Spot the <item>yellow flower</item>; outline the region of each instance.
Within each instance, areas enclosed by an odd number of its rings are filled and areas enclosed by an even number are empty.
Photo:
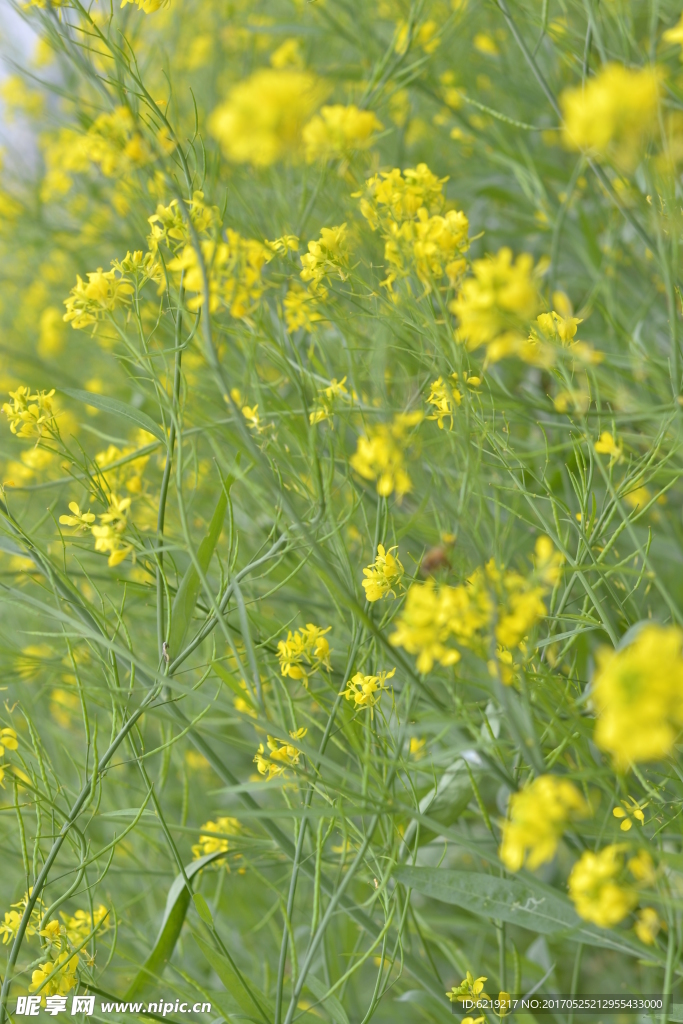
[[[106,919],[109,913],[106,907],[101,904],[92,912],[78,909],[73,916],[61,913],[67,936],[72,945],[79,945],[100,925],[99,932],[107,931],[110,926]]]
[[[90,512],[81,512],[79,505],[75,502],[70,502],[69,507],[72,515],[60,515],[59,520],[60,524],[64,525],[77,527],[80,529],[88,529],[92,523],[96,521],[96,516]]]
[[[609,752],[620,769],[626,769],[631,763],[664,758],[670,752],[683,724],[683,634],[678,627],[653,625],[644,626],[631,644],[618,651],[604,649],[597,652],[597,669],[593,685],[593,698],[598,718],[595,733],[595,742],[600,748]]]
[[[32,972],[32,982],[29,986],[29,991],[34,992],[39,989],[47,996],[56,994],[65,995],[79,982],[76,973],[79,963],[79,958],[77,954],[70,956],[68,951],[64,951],[54,961],[49,960]]]
[[[616,442],[612,434],[607,431],[603,431],[600,436],[599,440],[595,442],[594,447],[595,452],[599,454],[606,454],[610,455],[610,463],[615,462],[619,462],[623,456],[623,449],[621,445]]]
[[[284,775],[288,768],[299,765],[301,751],[295,746],[284,741],[267,735],[268,755],[265,754],[264,745],[261,743],[255,756],[254,761],[260,774],[266,776],[268,781],[275,777]],[[307,733],[307,729],[301,728],[296,731],[288,733],[293,740],[302,740]]]
[[[410,740],[409,747],[409,754],[419,761],[424,755],[426,744],[426,739],[413,736]]]
[[[473,42],[476,49],[485,56],[496,56],[500,53],[498,47],[494,40],[489,34],[483,33],[479,33],[475,35]]]
[[[430,386],[430,393],[426,400],[428,404],[434,407],[434,412],[427,416],[427,420],[437,421],[439,429],[443,429],[444,419],[449,418],[451,430],[453,426],[454,407],[459,406],[463,398],[456,387],[450,386],[444,382],[442,377],[438,377]]]
[[[569,894],[580,917],[602,927],[612,927],[620,922],[634,907],[638,899],[637,894],[632,887],[622,884],[619,880],[623,870],[623,845],[609,845],[596,854],[586,850],[580,859],[573,867],[569,877]]]
[[[437,592],[431,579],[424,585],[410,585],[405,604],[397,621],[396,631],[389,637],[391,645],[403,647],[409,653],[417,656],[417,668],[420,673],[430,672],[435,662],[447,667],[456,663],[462,658],[459,651],[445,645],[452,632],[450,619],[457,603],[464,606],[463,595],[454,588],[443,587]]]
[[[376,487],[379,495],[387,497],[395,491],[399,499],[412,489],[412,483],[405,467],[404,459],[408,430],[422,420],[423,414],[419,412],[395,415],[392,424],[380,424],[369,429],[367,435],[358,438],[356,451],[349,460],[352,469],[365,479],[377,481]]]
[[[643,907],[638,912],[638,918],[634,926],[637,936],[645,945],[653,945],[657,935],[662,926],[662,922],[656,910],[651,907]]]
[[[529,322],[536,314],[540,302],[533,276],[533,258],[527,254],[519,255],[514,263],[510,248],[503,248],[496,255],[473,261],[472,275],[463,282],[458,295],[448,306],[460,320],[457,335],[471,351],[483,344],[487,344],[487,359],[494,361],[507,353],[504,346],[511,340],[526,340]]]
[[[665,31],[662,35],[662,39],[666,42],[682,46],[681,57],[683,60],[683,13],[677,24],[670,29]]]
[[[372,111],[362,110],[353,104],[347,106],[341,105],[325,106],[304,126],[302,134],[307,162],[326,161],[345,156],[355,150],[364,149],[374,142],[373,133],[383,130],[383,126]]]
[[[73,329],[80,329],[93,324],[95,325],[120,306],[129,305],[134,291],[134,285],[114,270],[104,272],[101,267],[94,272],[87,272],[88,282],[87,283],[77,274],[77,283],[64,303],[67,309],[63,317],[65,322],[71,322]]]
[[[208,121],[209,132],[220,142],[226,157],[233,162],[250,163],[258,167],[265,167],[279,160],[296,154],[300,146],[303,127],[309,120],[324,96],[326,89],[314,75],[300,70],[262,68],[232,88],[227,101],[215,109]]]
[[[323,281],[331,275],[339,276],[340,280],[346,280],[347,276],[346,270],[348,266],[348,243],[346,222],[338,226],[322,229],[319,240],[308,241],[308,252],[301,257],[302,269],[300,276],[303,281],[311,282],[311,291],[315,294],[326,295]]]
[[[282,676],[301,680],[307,687],[310,675],[322,668],[330,669],[330,648],[326,636],[331,627],[324,629],[310,623],[293,633],[289,631],[286,640],[278,641],[278,657]]]
[[[280,69],[291,67],[292,68],[300,69],[305,65],[299,47],[299,41],[295,38],[288,38],[270,55],[270,63],[273,68]]]
[[[560,99],[564,115],[564,141],[569,148],[588,150],[600,156],[613,155],[618,163],[630,168],[636,164],[643,144],[657,123],[660,85],[660,74],[654,69],[633,70],[612,62],[605,66],[583,86],[566,90]]]
[[[224,304],[235,318],[244,318],[254,309],[262,294],[265,286],[262,277],[262,269],[272,257],[272,251],[265,245],[257,240],[244,238],[236,231],[227,229],[225,240],[217,242],[207,239],[201,240],[201,253],[208,278],[210,311],[214,312]],[[185,289],[194,296],[187,303],[189,310],[198,311],[204,303],[204,279],[200,262],[195,247],[188,243],[167,266],[179,283],[182,274]]]
[[[11,905],[12,909],[4,914],[4,920],[0,925],[0,932],[3,937],[3,944],[8,944],[16,935],[29,899],[33,889],[29,889],[19,902]],[[43,902],[39,897],[34,906],[27,925],[25,933],[29,938],[37,934],[41,918],[45,908]]]
[[[18,739],[16,731],[12,728],[8,727],[4,727],[0,729],[0,757],[4,756],[6,750],[14,751],[18,749]]]
[[[631,873],[638,883],[644,886],[649,886],[653,884],[656,878],[656,869],[651,856],[645,849],[640,849],[636,855],[629,860],[628,866]]]
[[[362,582],[365,592],[366,599],[371,603],[390,595],[395,598],[396,596],[394,588],[400,586],[404,573],[404,568],[397,555],[392,554],[398,550],[398,545],[386,550],[383,545],[379,544],[377,550],[377,556],[374,562],[363,569],[363,574],[367,577]]]
[[[588,816],[591,810],[585,799],[575,785],[567,779],[551,775],[544,775],[538,777],[523,789],[510,796],[508,820],[503,824],[503,835],[499,855],[506,867],[512,871],[518,871],[525,863],[532,870],[553,858],[567,824],[575,819]]]
[[[11,432],[19,437],[41,437],[44,432],[53,428],[55,421],[55,414],[51,400],[56,390],[31,393],[29,387],[21,386],[14,392],[8,392],[12,402],[3,404],[2,410],[8,418]]]
[[[535,552],[533,560],[536,573],[547,585],[554,586],[560,579],[565,557],[557,550],[549,537],[542,535],[537,538],[535,546]]]
[[[130,3],[135,3],[140,10],[147,14],[155,12],[170,5],[171,0],[122,0],[121,7],[123,7]]]
[[[304,288],[296,281],[290,287],[283,301],[285,320],[288,331],[292,332],[300,328],[309,331],[314,330],[314,324],[324,318],[318,311],[318,305],[317,298],[310,289]]]
[[[346,689],[342,691],[347,700],[354,700],[355,707],[360,709],[370,707],[372,718],[374,714],[374,708],[380,700],[383,692],[391,689],[386,684],[386,679],[392,678],[395,674],[395,668],[388,672],[383,671],[376,675],[365,675],[358,671],[350,681]]]
[[[332,425],[332,415],[334,408],[335,402],[340,399],[348,399],[349,395],[345,386],[346,376],[340,382],[334,377],[329,385],[318,392],[318,404],[309,415],[309,422],[313,424],[329,420]]]
[[[228,852],[230,846],[228,836],[238,835],[241,830],[240,822],[232,817],[220,817],[215,821],[208,821],[201,826],[199,840],[192,848],[193,858],[196,859],[215,852]]]
[[[623,819],[619,828],[623,831],[628,831],[632,828],[633,818],[643,825],[645,820],[643,811],[647,806],[647,802],[643,804],[638,803],[633,797],[629,797],[627,801],[621,801],[621,806],[618,806],[613,809],[613,816],[618,819]]]
[[[432,19],[428,19],[413,29],[412,41],[423,49],[426,54],[431,54],[438,48],[440,41],[438,34],[438,23]],[[408,22],[402,21],[397,27],[397,33],[395,45],[395,52],[401,56],[407,52],[410,40]]]
[[[488,978],[484,976],[475,979],[471,973],[467,971],[466,978],[457,986],[453,986],[451,990],[446,994],[451,1002],[461,1001],[469,997],[479,998],[487,1000],[489,998],[484,991],[484,985]],[[479,1021],[484,1018],[478,1018]]]

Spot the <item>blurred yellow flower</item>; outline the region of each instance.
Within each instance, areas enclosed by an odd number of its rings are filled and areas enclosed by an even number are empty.
[[[599,454],[605,454],[610,455],[610,463],[622,461],[623,453],[623,447],[617,443],[612,434],[607,431],[603,431],[600,435],[599,440],[595,442],[594,447],[595,452]]]
[[[654,944],[657,935],[661,928],[663,923],[655,909],[651,907],[644,907],[638,911],[638,918],[634,926],[637,936],[644,944],[649,945]]]
[[[193,860],[216,852],[228,852],[230,848],[229,836],[238,835],[241,831],[241,823],[233,817],[220,816],[215,820],[206,821],[201,827],[198,843],[192,846]]]
[[[342,280],[346,280],[349,254],[348,249],[348,238],[346,222],[337,226],[322,229],[318,240],[308,241],[308,252],[301,257],[302,270],[300,275],[302,280],[311,283],[310,287],[313,294],[320,294],[323,298],[327,292],[322,282],[331,275],[337,276]]]
[[[391,424],[381,424],[369,428],[366,435],[358,438],[356,451],[349,461],[353,470],[366,480],[375,480],[378,494],[386,498],[395,492],[399,499],[412,489],[412,484],[405,466],[404,458],[409,429],[421,422],[423,415],[420,411],[407,414],[397,414]]]
[[[552,775],[541,775],[521,790],[510,796],[508,818],[503,825],[503,835],[499,855],[508,870],[517,871],[525,864],[532,870],[553,858],[567,824],[576,819],[589,816],[592,810],[582,794],[570,780]]]
[[[602,927],[612,927],[620,922],[636,905],[638,898],[636,891],[630,886],[622,883],[620,879],[624,865],[624,845],[612,845],[606,847],[597,853],[585,851],[570,873],[568,884],[570,896],[580,917]]]
[[[296,156],[300,150],[304,125],[308,122],[324,97],[327,89],[313,74],[299,70],[262,68],[232,88],[227,100],[213,111],[208,121],[209,131],[220,143],[226,157],[233,162],[250,163],[257,167],[264,167],[289,156]]]
[[[14,392],[9,392],[11,402],[3,403],[2,410],[8,418],[11,432],[21,438],[40,437],[55,424],[55,413],[52,402],[55,390],[31,393],[30,388],[22,385]]]
[[[372,111],[360,110],[355,104],[346,106],[342,105],[325,106],[304,127],[302,133],[306,159],[310,163],[317,161],[323,162],[348,155],[356,150],[367,148],[373,141],[375,132],[383,130],[383,126]]]
[[[599,649],[592,694],[597,714],[595,741],[598,746],[611,754],[617,767],[625,770],[631,763],[660,759],[669,754],[683,724],[683,634],[678,627],[651,624],[643,627],[633,642],[620,650]]]
[[[658,112],[661,75],[656,69],[647,68],[639,70],[632,69],[613,63],[605,66],[583,86],[565,90],[560,99],[564,115],[564,144],[573,149],[584,149],[601,156],[613,155],[617,163],[631,169],[637,162],[643,145],[656,126]]]

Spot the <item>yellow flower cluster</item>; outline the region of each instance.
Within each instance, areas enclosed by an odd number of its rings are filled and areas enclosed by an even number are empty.
[[[90,530],[95,540],[95,551],[109,553],[108,566],[115,567],[133,553],[133,546],[125,541],[123,536],[128,525],[128,516],[131,503],[131,497],[120,498],[112,492],[109,501],[109,507],[107,512],[99,515],[100,525],[94,525],[95,517],[91,512],[83,513],[77,503],[73,502],[69,505],[71,515],[61,515],[59,519],[60,524],[74,527],[78,530]]]
[[[645,625],[632,643],[620,650],[602,650],[598,652],[592,695],[598,718],[595,733],[595,741],[598,746],[611,754],[616,765],[621,769],[627,769],[632,763],[663,758],[669,754],[683,725],[683,632],[676,626]]]
[[[117,308],[128,306],[135,291],[149,281],[160,282],[162,269],[154,254],[150,252],[144,254],[140,251],[128,252],[124,260],[112,260],[112,269],[106,272],[99,268],[94,272],[87,272],[87,284],[78,274],[76,285],[64,302],[66,309],[63,320],[70,323],[75,330],[94,325],[95,330],[99,322],[110,317]]]
[[[374,709],[381,699],[382,693],[390,689],[386,684],[386,680],[395,676],[395,668],[390,671],[382,671],[377,675],[366,675],[360,672],[356,673],[350,681],[346,689],[342,692],[347,700],[353,700],[356,709],[370,708],[372,718],[374,714]]]
[[[260,774],[266,776],[268,781],[275,777],[284,775],[287,769],[299,765],[301,752],[296,746],[268,735],[267,739],[268,755],[265,754],[264,745],[261,743],[255,756],[254,761]],[[302,740],[307,734],[307,729],[302,728],[289,733],[291,739],[298,741]]]
[[[173,199],[168,206],[158,204],[155,213],[148,218],[150,229],[148,244],[151,252],[156,254],[159,245],[163,242],[174,250],[182,243],[190,241],[190,234],[186,219],[189,218],[196,232],[200,235],[212,231],[219,219],[219,209],[214,206],[207,206],[204,202],[204,193],[196,189],[191,200],[185,202],[186,216],[184,216],[177,199]]]
[[[219,141],[226,157],[233,162],[252,164],[257,167],[266,167],[281,159],[298,155],[301,144],[303,129],[323,99],[327,90],[324,84],[312,74],[305,71],[291,69],[261,68],[233,87],[226,101],[214,110],[208,121],[209,132]]]
[[[400,587],[405,570],[398,556],[392,553],[398,550],[398,545],[386,550],[383,544],[378,544],[376,560],[362,570],[366,578],[362,582],[368,602],[375,602],[389,595],[396,597],[395,588]]]
[[[651,134],[658,121],[660,74],[654,69],[634,70],[613,62],[603,67],[594,78],[588,80],[585,85],[564,91],[561,98],[564,117],[564,139],[567,146],[573,149],[583,149],[600,156],[612,156],[617,163],[629,169],[637,163],[644,143]]]
[[[244,318],[252,311],[260,299],[265,286],[262,276],[263,267],[272,257],[272,253],[265,244],[257,240],[244,238],[235,230],[227,228],[225,240],[217,242],[207,239],[201,240],[201,253],[208,280],[210,312],[214,312],[224,305],[234,318]],[[168,269],[173,273],[178,281],[183,273],[185,289],[194,296],[187,303],[189,310],[196,311],[202,307],[204,300],[204,276],[200,260],[194,246],[188,243],[168,265]]]
[[[282,676],[301,680],[305,686],[308,686],[309,677],[321,668],[330,669],[330,647],[326,637],[331,627],[323,629],[310,623],[293,633],[289,631],[286,640],[278,641],[278,657]]]
[[[467,971],[466,978],[462,980],[458,986],[453,986],[451,990],[446,994],[451,1002],[460,1001],[466,998],[476,998],[489,999],[484,990],[484,984],[488,980],[486,976],[482,976],[475,979],[471,972]]]
[[[92,912],[78,909],[73,916],[61,913],[67,937],[73,946],[77,946],[84,942],[97,927],[99,932],[108,930],[110,926],[106,920],[109,912],[105,906],[101,904]],[[49,925],[55,925],[54,921]]]
[[[302,133],[306,159],[309,163],[326,161],[347,156],[354,151],[364,149],[371,145],[374,140],[374,132],[383,130],[383,126],[373,112],[359,109],[355,104],[346,106],[340,105],[324,106],[304,127]]]
[[[500,859],[510,871],[518,871],[525,863],[530,869],[534,869],[553,858],[566,826],[572,820],[588,816],[591,812],[590,806],[575,785],[567,779],[552,775],[544,775],[538,777],[523,789],[511,795],[509,804],[508,819],[504,822],[502,840],[499,852]]]
[[[127,445],[121,448],[115,445],[111,444],[104,450],[95,454],[95,462],[109,489],[117,493],[124,487],[132,494],[139,495],[143,488],[143,475],[149,459],[149,455],[143,455],[110,469],[113,464],[134,454],[139,448],[149,443],[152,438],[145,430],[139,430],[137,437],[137,444]]]
[[[97,117],[86,133],[82,133],[70,128],[63,128],[45,140],[43,148],[46,170],[41,189],[41,198],[45,201],[67,194],[73,183],[73,174],[87,172],[94,163],[106,177],[121,177],[152,159],[152,153],[146,141],[137,129],[135,118],[126,107],[117,107],[109,114],[102,114]]]
[[[346,376],[341,381],[337,381],[334,377],[329,385],[319,391],[317,405],[309,414],[309,421],[312,425],[320,422],[328,421],[333,425],[332,416],[336,400],[348,400],[350,396],[345,386]]]
[[[36,437],[40,439],[46,431],[50,432],[55,426],[55,413],[52,402],[55,392],[54,388],[50,392],[42,391],[32,393],[29,387],[21,386],[14,392],[9,392],[11,402],[3,403],[2,410],[8,418],[11,432],[19,437],[25,438]]]
[[[432,578],[424,584],[412,584],[408,591],[405,604],[396,622],[397,629],[390,637],[391,644],[405,648],[409,653],[417,656],[417,670],[422,673],[430,672],[435,662],[447,667],[456,663],[462,658],[459,649],[448,644],[450,640],[483,658],[487,658],[491,640],[491,626],[498,646],[497,661],[489,662],[489,669],[507,684],[513,681],[511,649],[520,648],[532,628],[546,613],[543,597],[547,588],[548,577],[541,571],[528,578],[512,570],[503,571],[491,559],[483,569],[477,569],[464,585],[454,587],[445,584],[437,588]],[[543,567],[553,572],[558,568],[543,561]],[[543,552],[548,538],[540,538]]]
[[[39,990],[46,996],[55,995],[66,995],[78,984],[77,972],[79,964],[79,958],[77,954],[70,955],[67,950],[58,955],[56,959],[45,962],[32,972],[32,982],[28,987],[31,992]]]
[[[625,854],[628,848],[625,844],[610,844],[597,853],[585,851],[570,873],[568,884],[569,894],[580,917],[602,927],[612,927],[622,921],[638,902],[637,887],[626,877],[625,864]],[[651,857],[645,850],[641,851],[628,861],[628,868],[633,879],[640,885],[649,885],[655,880],[655,870]]]
[[[342,280],[346,280],[349,257],[347,227],[345,223],[337,226],[321,229],[320,239],[308,241],[308,252],[301,257],[302,270],[300,275],[303,281],[310,282],[311,292],[324,298],[327,293],[323,282],[331,276],[337,276]]]
[[[318,310],[318,303],[316,297],[310,290],[295,282],[290,287],[283,301],[284,313],[287,330],[292,332],[301,328],[309,332],[314,328],[314,324],[322,319],[322,315]]]
[[[539,297],[533,274],[533,258],[527,254],[521,254],[514,263],[510,248],[503,248],[496,255],[473,261],[472,276],[463,281],[459,293],[448,307],[458,318],[457,338],[471,351],[482,345],[487,345],[487,360],[495,361],[524,345],[528,336],[529,322],[538,313]]]
[[[423,417],[422,412],[418,411],[412,413],[396,415],[391,424],[381,424],[369,428],[366,435],[358,438],[357,449],[349,461],[353,470],[366,480],[375,480],[378,494],[387,497],[395,492],[399,499],[412,489],[412,483],[405,467],[405,453],[408,443],[408,436],[410,429],[420,423]]]
[[[462,402],[462,396],[454,383],[448,384],[439,376],[430,386],[430,393],[426,400],[427,404],[432,406],[434,410],[426,419],[437,422],[439,429],[443,429],[445,419],[449,419],[451,430],[453,426],[454,409]],[[451,377],[457,379],[457,373]]]
[[[171,0],[122,0],[121,7],[123,7],[130,3],[135,3],[140,10],[147,14],[155,12],[170,5]]]
[[[198,843],[192,846],[193,859],[197,859],[215,852],[228,852],[230,848],[228,836],[238,835],[241,830],[240,822],[232,817],[220,816],[215,821],[209,820],[201,826]]]
[[[461,211],[453,210],[444,211],[443,183],[448,179],[438,179],[424,163],[402,172],[398,168],[376,175],[367,181],[365,193],[354,193],[356,197],[361,196],[360,210],[374,231],[379,229],[385,242],[385,256],[389,269],[383,284],[391,290],[395,281],[414,272],[427,292],[447,274],[451,288],[456,285],[466,266],[463,256],[469,246],[467,217]]]

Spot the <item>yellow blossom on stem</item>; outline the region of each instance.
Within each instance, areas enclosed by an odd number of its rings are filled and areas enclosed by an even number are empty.
[[[232,88],[227,100],[213,111],[208,121],[209,131],[220,143],[226,157],[233,162],[253,164],[257,167],[265,167],[285,157],[297,155],[301,144],[302,131],[323,98],[326,91],[324,84],[312,74],[301,70],[261,68]]]
[[[192,846],[193,859],[197,859],[216,852],[228,852],[230,848],[229,836],[238,835],[241,831],[241,823],[235,818],[222,816],[213,821],[208,821],[201,826],[198,843]]]
[[[320,390],[318,394],[318,402],[316,406],[309,414],[309,421],[311,425],[321,422],[329,421],[333,427],[332,417],[335,401],[339,399],[348,399],[349,395],[345,386],[346,376],[340,382],[334,377],[329,386]]]
[[[633,642],[620,650],[599,649],[592,694],[597,714],[595,741],[600,748],[611,754],[617,767],[623,770],[633,763],[664,758],[669,754],[683,725],[683,634],[678,627],[653,625],[643,626]]]
[[[110,926],[107,920],[109,913],[105,905],[101,904],[91,912],[79,909],[71,916],[65,913],[61,913],[67,936],[72,945],[78,945],[87,939],[90,934],[97,928],[99,932],[106,931]],[[50,922],[49,927],[57,922]]]
[[[272,253],[263,243],[256,240],[243,238],[238,232],[228,228],[224,241],[202,240],[200,244],[202,258],[208,280],[210,312],[216,312],[223,304],[234,318],[244,318],[256,307],[265,287],[262,275],[263,268],[272,257]],[[185,290],[192,295],[187,304],[191,311],[200,310],[204,303],[204,275],[197,251],[192,244],[187,244],[167,266],[179,283],[182,274]]]
[[[629,169],[635,166],[645,143],[657,124],[661,76],[654,68],[632,69],[612,62],[606,65],[583,86],[565,90],[561,97],[564,119],[564,141],[568,148],[585,150],[600,156],[613,156],[617,162]]]
[[[59,518],[59,522],[63,525],[76,527],[81,530],[88,529],[92,523],[96,521],[96,516],[90,512],[81,512],[79,505],[75,502],[71,502],[68,506],[72,515],[63,514]]]
[[[663,923],[655,909],[651,907],[643,907],[638,912],[638,918],[634,926],[635,932],[640,941],[647,945],[652,945],[655,941],[658,933],[662,927]]]
[[[577,788],[570,780],[552,775],[542,775],[510,797],[508,818],[503,825],[503,835],[499,855],[506,867],[512,871],[518,871],[525,863],[532,870],[553,858],[560,840],[568,823],[579,818],[589,816],[591,812],[590,806]]]
[[[31,393],[30,388],[21,385],[15,392],[9,392],[11,402],[3,403],[2,410],[8,418],[11,432],[17,436],[23,438],[36,437],[40,438],[45,431],[51,429],[55,422],[55,413],[51,402],[56,390]]]
[[[261,743],[255,756],[254,761],[260,774],[266,776],[268,781],[275,777],[284,775],[287,769],[299,765],[301,752],[297,747],[282,740],[268,735],[267,740],[268,753],[266,755],[264,745]],[[307,733],[307,729],[301,728],[289,734],[291,739],[298,741],[304,738]]]
[[[472,276],[465,279],[456,298],[448,306],[459,319],[457,335],[470,351],[487,344],[487,359],[493,362],[507,354],[509,344],[526,342],[529,321],[537,314],[539,298],[533,275],[533,258],[528,254],[520,254],[514,262],[510,248],[503,248],[495,255],[476,260],[472,263]]]
[[[454,407],[459,406],[462,400],[462,396],[457,388],[444,382],[443,378],[439,376],[430,386],[430,393],[425,402],[434,408],[434,412],[427,416],[426,420],[437,421],[439,429],[443,429],[444,419],[449,418],[451,430],[453,426]]]
[[[130,3],[135,3],[140,10],[147,14],[155,12],[170,5],[171,0],[122,0],[121,7],[123,7]]]
[[[446,994],[451,1002],[460,1001],[471,997],[489,1000],[484,990],[484,985],[488,978],[484,976],[475,979],[471,973],[467,971],[466,978],[462,980],[458,986],[453,986],[451,990]]]
[[[39,990],[47,996],[54,995],[66,995],[78,984],[77,971],[79,964],[78,954],[70,955],[68,951],[63,951],[54,961],[50,960],[40,966],[32,972],[32,982],[29,986],[29,991],[34,992]]]
[[[595,853],[586,850],[572,869],[568,881],[569,894],[580,917],[602,927],[612,927],[620,922],[634,907],[638,900],[638,895],[632,886],[623,883],[622,879],[624,864],[624,846],[612,844]]]
[[[353,470],[366,480],[376,481],[377,492],[382,496],[387,497],[395,492],[399,499],[412,489],[412,484],[405,466],[404,460],[408,431],[422,420],[424,413],[417,411],[412,413],[396,415],[391,424],[381,424],[369,428],[367,434],[358,438],[356,451],[349,461]]]
[[[324,629],[309,622],[305,627],[301,627],[295,633],[289,632],[286,640],[278,641],[278,657],[282,676],[301,680],[307,687],[310,675],[322,668],[330,670],[330,648],[326,636],[331,627]]]
[[[403,647],[409,653],[417,656],[417,670],[422,673],[430,672],[435,662],[448,667],[458,662],[461,657],[459,650],[445,645],[451,635],[451,616],[456,610],[454,606],[458,602],[462,608],[465,602],[457,599],[465,596],[454,588],[442,588],[437,591],[432,580],[423,585],[412,584],[408,591],[405,604],[397,621],[396,631],[389,637],[391,645]]]
[[[629,831],[632,827],[634,818],[642,825],[645,823],[644,812],[644,808],[647,807],[647,802],[643,804],[639,803],[633,797],[629,797],[627,801],[621,801],[621,806],[616,806],[613,810],[613,816],[621,821],[620,829],[623,831]]]
[[[72,290],[68,298],[64,300],[66,311],[63,318],[65,322],[70,322],[74,329],[80,329],[92,325],[96,325],[121,306],[128,306],[135,289],[132,283],[114,269],[104,272],[100,266],[96,271],[87,273],[87,283],[77,274],[77,285]]]
[[[318,310],[318,298],[311,290],[305,288],[295,281],[288,290],[283,301],[283,305],[286,325],[289,333],[302,328],[307,331],[313,330],[316,323],[323,319],[322,315]]]
[[[405,570],[399,558],[392,553],[399,550],[397,545],[387,550],[382,544],[378,544],[376,560],[362,570],[366,578],[362,582],[365,592],[366,599],[371,603],[390,595],[395,598],[395,588],[400,586]]]
[[[306,282],[311,282],[311,289],[314,294],[325,294],[323,281],[332,275],[337,276],[342,280],[346,280],[348,264],[348,246],[347,227],[345,222],[338,226],[322,229],[319,240],[308,241],[308,252],[301,257],[302,270],[300,275],[302,280]]]
[[[0,731],[0,757],[4,756],[6,750],[15,751],[18,749],[18,739],[16,731],[10,727],[3,727]]]
[[[610,463],[622,461],[623,453],[623,449],[621,445],[617,443],[615,439],[611,433],[607,431],[603,431],[600,436],[599,440],[595,442],[594,447],[595,452],[599,454],[606,454],[610,456]]]
[[[367,148],[374,140],[374,133],[382,130],[383,126],[372,111],[360,110],[355,104],[347,106],[341,105],[325,106],[304,126],[302,134],[306,159],[310,163],[318,161],[324,162],[345,156],[356,150]]]
[[[390,689],[386,684],[386,680],[395,676],[395,668],[388,672],[383,671],[376,675],[366,675],[358,671],[350,681],[346,689],[342,692],[347,700],[353,700],[356,709],[370,708],[372,718],[374,714],[374,708],[380,701],[382,693]]]

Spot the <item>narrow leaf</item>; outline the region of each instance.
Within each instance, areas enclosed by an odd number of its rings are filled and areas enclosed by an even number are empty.
[[[229,672],[220,662],[216,661],[212,663],[212,668],[216,673],[230,688],[237,696],[241,698],[252,708],[254,708],[254,704],[249,692],[241,687],[238,680],[233,676]]]
[[[638,956],[653,955],[651,951],[626,935],[604,930],[581,919],[568,898],[550,887],[532,880],[507,879],[474,872],[423,867],[400,866],[394,872],[394,877],[403,884],[439,901],[455,905],[476,915],[505,921],[541,934],[563,933],[569,940]]]
[[[343,1006],[337,997],[333,995],[328,995],[328,986],[314,976],[309,974],[306,979],[306,985],[316,999],[323,1002],[327,1011],[335,1024],[350,1024],[348,1016]]]
[[[201,893],[193,893],[193,901],[200,918],[209,926],[213,926],[213,918],[209,907],[205,899]]]
[[[170,635],[168,640],[170,657],[173,658],[179,654],[195,609],[201,586],[201,579],[193,562],[188,567],[180,583],[172,606]],[[201,542],[196,555],[203,574],[207,572],[217,543],[223,527],[229,491],[235,478],[229,475],[222,489],[206,535]]]
[[[160,978],[175,946],[184,922],[190,898],[184,876],[180,873],[174,880],[168,892],[164,916],[152,951],[134,979],[125,996],[125,1000],[131,1000],[144,988]],[[224,851],[217,850],[194,861],[185,867],[185,876],[190,883],[202,868],[223,855]]]
[[[252,1019],[256,1019],[268,1024],[272,1017],[272,1007],[267,999],[261,993],[257,996],[235,963],[224,955],[216,950],[197,935],[194,938],[203,954],[222,982],[226,990],[235,1000],[243,1011]]]
[[[167,441],[164,431],[153,419],[143,412],[121,401],[105,396],[77,389],[64,388],[60,390],[66,395],[76,400],[106,412],[125,418],[153,435],[165,445]]]

